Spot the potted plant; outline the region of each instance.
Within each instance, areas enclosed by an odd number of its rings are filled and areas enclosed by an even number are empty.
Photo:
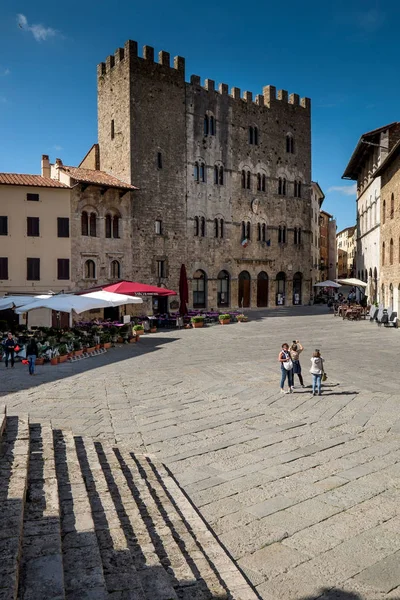
[[[247,316],[243,314],[238,314],[236,318],[239,323],[244,322],[248,322],[248,318]]]
[[[219,320],[219,321],[221,325],[225,325],[230,323],[230,315],[228,314],[223,314],[218,316]]]
[[[191,318],[191,322],[194,328],[202,328],[204,325],[204,316],[202,316],[198,315]]]
[[[74,355],[77,356],[81,356],[83,353],[81,341],[77,339],[76,338],[73,342]]]
[[[61,344],[59,347],[59,355],[60,353],[59,359],[59,363],[63,363],[67,361],[68,357],[68,349],[66,344]]]
[[[35,361],[35,365],[43,365],[44,363],[44,357],[42,354],[42,347],[40,343],[38,343],[38,354]]]
[[[142,324],[138,324],[133,327],[133,331],[135,332],[137,338],[144,334],[144,327]]]
[[[59,353],[58,348],[51,348],[50,351],[50,363],[53,365],[57,365],[59,362]]]
[[[111,347],[111,334],[107,332],[104,333],[100,335],[100,344],[103,348],[107,349]]]
[[[110,341],[114,343],[118,341],[117,340],[119,335],[119,328],[115,326],[111,326],[109,330],[110,335],[111,337]]]

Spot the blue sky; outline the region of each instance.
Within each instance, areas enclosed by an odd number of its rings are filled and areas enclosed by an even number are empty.
[[[336,216],[340,230],[355,221],[355,193],[353,184],[341,180],[341,176],[360,135],[364,132],[399,119],[400,78],[398,74],[398,29],[400,5],[394,1],[346,0],[333,2],[287,0],[284,4],[254,0],[250,5],[237,0],[191,3],[181,0],[139,2],[135,0],[105,2],[89,0],[64,4],[46,0],[3,2],[0,11],[0,171],[39,173],[41,153],[62,158],[65,164],[77,164],[96,139],[96,66],[128,39],[138,40],[140,46],[147,44],[186,58],[186,80],[193,74],[261,94],[263,85],[271,85],[312,98],[313,178],[319,182],[326,195],[324,209]]]

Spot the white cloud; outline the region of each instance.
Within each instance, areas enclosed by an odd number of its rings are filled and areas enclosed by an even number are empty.
[[[41,24],[37,24],[29,25],[28,21],[25,15],[21,14],[17,14],[17,23],[20,28],[31,32],[33,35],[36,41],[40,42],[56,36],[58,32],[54,29],[50,27],[46,27]]]
[[[331,193],[334,192],[347,196],[351,196],[356,195],[357,191],[357,185],[355,182],[354,184],[345,186],[333,186],[329,188],[328,187],[327,193]]]
[[[53,148],[54,150],[59,151],[63,150],[63,147],[59,145],[54,145]]]
[[[10,70],[9,68],[4,68],[0,67],[0,76],[5,76],[9,75],[11,71]]]

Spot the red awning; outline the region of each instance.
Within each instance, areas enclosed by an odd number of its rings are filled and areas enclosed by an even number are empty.
[[[102,286],[102,289],[106,291],[134,296],[167,296],[176,295],[176,292],[168,289],[132,281],[121,281],[116,283],[108,285]]]

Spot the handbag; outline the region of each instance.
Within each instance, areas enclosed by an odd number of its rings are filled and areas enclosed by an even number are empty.
[[[323,382],[326,381],[328,377],[325,371],[323,369],[322,376],[322,380]]]
[[[291,359],[289,359],[285,362],[283,362],[283,367],[284,365],[285,370],[289,371],[293,369],[293,363]]]

